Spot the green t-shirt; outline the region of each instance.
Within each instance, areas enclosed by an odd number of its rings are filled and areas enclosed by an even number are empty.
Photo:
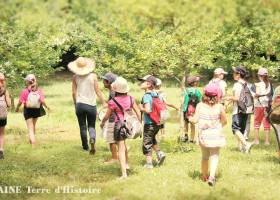
[[[184,96],[183,108],[183,112],[186,112],[189,104],[189,94],[194,94],[197,98],[199,103],[200,102],[202,101],[202,95],[200,91],[196,88],[192,87],[188,87],[190,88],[185,88],[182,94],[183,98]]]

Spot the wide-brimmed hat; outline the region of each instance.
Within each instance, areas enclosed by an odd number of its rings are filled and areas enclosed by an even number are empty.
[[[151,75],[147,75],[142,78],[138,78],[139,81],[145,81],[149,82],[154,86],[158,85],[157,84],[157,78]]]
[[[111,84],[112,90],[118,93],[127,93],[129,92],[129,88],[127,80],[122,77],[119,77]]]
[[[225,75],[229,73],[223,70],[225,69],[221,68],[216,68],[214,71],[215,76],[216,75],[225,74]]]
[[[258,75],[263,76],[268,76],[268,70],[265,68],[260,68],[258,71]]]
[[[105,74],[106,75],[101,76],[101,78],[108,81],[109,83],[110,84],[111,84],[116,80],[117,76],[116,74],[109,72]]]
[[[80,57],[75,60],[75,61],[69,63],[68,65],[68,69],[74,73],[78,75],[86,75],[92,72],[95,68],[95,61],[89,58],[82,57]]]

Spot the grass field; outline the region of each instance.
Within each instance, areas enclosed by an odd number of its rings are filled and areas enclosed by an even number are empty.
[[[88,152],[82,151],[78,126],[71,97],[71,85],[70,76],[67,76],[48,82],[43,87],[47,97],[47,101],[52,110],[50,114],[40,119],[38,123],[37,140],[39,144],[37,148],[32,149],[28,142],[28,138],[25,124],[22,114],[12,113],[9,116],[6,136],[5,159],[0,161],[0,186],[22,186],[22,192],[18,194],[0,194],[0,199],[32,199],[36,200],[45,199],[129,199],[133,200],[144,199],[162,200],[185,199],[280,199],[280,165],[276,155],[276,145],[273,132],[271,132],[272,143],[269,147],[263,146],[263,138],[261,144],[253,149],[249,155],[243,154],[237,151],[235,139],[232,134],[230,128],[231,119],[229,115],[229,122],[225,129],[227,144],[226,148],[222,149],[218,175],[218,181],[215,187],[211,188],[199,179],[200,162],[201,156],[199,146],[190,144],[177,144],[176,140],[179,133],[179,119],[177,113],[172,111],[172,118],[167,126],[165,139],[160,142],[161,149],[168,154],[163,167],[146,170],[142,167],[145,161],[141,151],[141,139],[127,141],[129,148],[129,155],[132,172],[127,180],[118,180],[120,170],[118,165],[104,165],[103,162],[110,157],[110,153],[104,140],[100,138],[99,124],[97,124],[98,139],[97,144],[97,152],[95,156],[91,156]],[[55,193],[55,189],[60,186],[71,186],[77,188],[93,188],[97,190],[91,194],[73,193],[69,194]],[[180,91],[176,88],[165,88],[169,101],[175,104],[179,102]],[[28,193],[27,186],[49,189],[50,194]],[[140,99],[142,93],[136,86],[132,86],[131,94]]]

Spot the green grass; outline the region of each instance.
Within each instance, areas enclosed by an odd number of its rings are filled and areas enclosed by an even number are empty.
[[[280,167],[279,162],[275,156],[276,146],[273,131],[271,134],[272,142],[271,146],[266,147],[262,144],[254,148],[249,156],[236,151],[236,142],[230,130],[230,115],[228,124],[225,129],[225,133],[228,145],[221,152],[218,174],[218,181],[215,187],[211,188],[199,179],[200,162],[201,156],[199,146],[186,144],[178,145],[176,141],[179,130],[179,122],[178,115],[174,111],[170,121],[166,126],[166,137],[160,144],[161,149],[167,153],[166,163],[162,167],[151,170],[145,170],[142,166],[145,160],[141,150],[141,140],[128,140],[130,164],[132,168],[131,176],[125,181],[118,180],[120,170],[118,165],[105,166],[102,162],[110,157],[110,153],[104,140],[100,138],[100,131],[98,127],[97,155],[91,156],[86,152],[81,150],[81,144],[78,127],[71,98],[71,78],[68,76],[49,82],[43,86],[47,97],[47,101],[52,109],[51,113],[38,121],[38,132],[36,136],[39,146],[34,149],[30,147],[24,120],[22,114],[12,113],[9,116],[6,136],[5,159],[0,161],[0,186],[18,185],[25,189],[25,186],[32,186],[38,188],[47,188],[51,190],[51,194],[27,194],[25,190],[19,194],[0,194],[0,199],[91,199],[151,199],[155,200],[170,199],[279,199],[280,193],[279,187],[280,183]],[[55,194],[54,189],[59,186],[71,186],[85,188],[95,188],[100,189],[100,193],[92,194]],[[164,88],[171,103],[178,104],[180,93],[179,88]],[[142,93],[134,84],[131,94],[140,99]]]

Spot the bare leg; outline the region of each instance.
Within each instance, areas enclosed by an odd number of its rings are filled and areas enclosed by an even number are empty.
[[[110,149],[112,154],[112,159],[117,160],[118,159],[117,146],[115,143],[111,143],[110,145]]]
[[[255,129],[255,142],[253,143],[258,144],[259,144],[259,129]]]
[[[31,145],[35,145],[36,141],[35,138],[35,132],[34,128],[33,119],[31,118],[29,119],[27,119],[26,122],[28,130],[29,136],[29,141]]]
[[[219,155],[219,148],[213,148],[211,149],[210,150],[210,163],[211,161],[210,166],[210,177],[215,177],[217,168],[218,167]]]
[[[195,125],[191,123],[190,125],[191,129],[191,141],[194,141],[195,133]]]
[[[270,143],[269,137],[270,131],[269,130],[265,130],[265,145],[269,145]]]
[[[127,177],[126,166],[126,156],[125,154],[126,148],[124,140],[118,142],[119,156],[120,166],[121,164],[122,177],[125,178]]]
[[[3,151],[4,149],[4,141],[5,127],[0,127],[0,151]]]
[[[201,163],[201,167],[202,179],[205,181],[207,181],[208,175],[208,169],[209,157],[210,153],[208,149],[204,147],[201,146],[202,158]]]

